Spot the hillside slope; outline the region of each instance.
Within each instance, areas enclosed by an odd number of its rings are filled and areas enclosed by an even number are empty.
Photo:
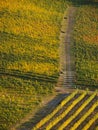
[[[66,2],[63,0],[54,1],[50,0],[51,1],[45,0],[32,0],[34,1],[28,0],[6,0],[8,1],[1,0],[0,3],[0,60],[0,116],[0,130],[8,130],[15,123],[20,120],[28,113],[36,108],[41,101],[41,97],[42,97],[53,92],[54,85],[57,81],[59,70],[59,55],[58,51],[59,43],[59,38],[60,24],[63,14],[63,13],[66,8]]]
[[[83,86],[85,86],[84,88],[88,87],[92,89],[94,88],[98,89],[98,2],[85,2],[87,1],[79,3],[78,2],[77,13],[75,17],[75,21],[73,33],[73,39],[72,50],[72,54],[74,54],[75,63],[76,79],[76,84],[81,86],[79,87],[83,88]]]

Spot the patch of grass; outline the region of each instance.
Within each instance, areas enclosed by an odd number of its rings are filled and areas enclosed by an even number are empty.
[[[0,79],[0,84],[1,82],[0,89],[0,122],[0,130],[3,130],[10,129],[10,125],[11,126],[15,123],[23,118],[27,114],[32,110],[33,112],[35,108],[36,109],[41,102],[42,97],[47,94],[52,93],[53,85],[53,84],[45,82],[38,82],[37,80],[35,81],[30,80],[26,80],[19,78],[3,76]]]
[[[73,42],[74,44],[72,45],[74,57],[75,57],[75,61],[76,77],[76,84],[78,84],[82,86],[87,86],[93,88],[98,88],[98,28],[98,7],[97,3],[95,4],[87,3],[89,4],[85,4],[79,7],[78,8],[77,13],[75,19],[75,23],[73,35]]]
[[[15,0],[1,0],[0,3],[0,60],[0,74],[1,72],[0,81],[0,130],[9,130],[12,125],[22,119],[28,113],[32,110],[33,111],[41,101],[41,97],[42,97],[53,92],[53,90],[55,83],[52,83],[47,80],[46,81],[39,79],[37,80],[29,79],[30,75],[35,75],[38,79],[41,74],[43,79],[46,75],[46,78],[50,77],[51,78],[57,78],[59,71],[59,55],[58,51],[59,43],[59,38],[60,24],[63,16],[63,12],[64,12],[68,3],[64,0],[60,0],[56,1],[50,0],[51,1],[45,0],[19,0],[21,1]],[[27,80],[24,74],[28,74]],[[13,70],[13,74],[9,73]],[[2,73],[4,72],[8,75]]]
[[[66,2],[59,0],[58,2],[54,2],[45,0],[42,1],[44,2],[38,1],[32,1],[34,2],[28,1],[19,1],[21,2],[11,0],[11,1],[4,2],[6,1],[1,1],[0,14],[1,14],[0,31],[1,36],[2,34],[0,52],[2,60],[0,64],[0,66],[5,68],[8,69],[15,69],[22,70],[27,72],[27,71],[42,73],[48,73],[50,70],[50,75],[54,73],[52,70],[55,70],[55,73],[58,73],[58,60],[57,60],[59,56],[58,53],[59,39],[58,39],[60,27],[61,17],[62,19],[64,9],[66,8]],[[43,68],[45,69],[41,72],[40,72],[42,67]],[[10,3],[14,2],[13,3],[13,4]],[[46,60],[49,59],[48,61]]]

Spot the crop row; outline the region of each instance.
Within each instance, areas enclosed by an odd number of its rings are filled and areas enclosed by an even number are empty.
[[[84,126],[83,130],[85,130],[89,129],[92,124],[98,119],[98,112],[88,123]],[[83,116],[78,122],[80,121],[81,123],[84,119],[85,121],[85,118],[91,114],[92,111],[93,113],[93,110],[98,106],[98,102],[97,104],[94,104],[90,110],[86,113],[87,114]],[[83,119],[82,120],[82,118],[83,118]]]
[[[67,107],[66,111],[65,111],[60,115],[57,117],[51,122],[50,123],[47,127],[46,130],[49,130],[50,129],[55,125],[67,115],[72,109],[73,107],[74,109],[74,106],[80,102],[86,95],[87,94],[86,91],[82,93],[77,99],[73,101],[71,105],[68,107]],[[61,127],[62,127],[62,126],[61,125]],[[61,129],[60,128],[60,130],[61,130]]]
[[[53,111],[53,112],[48,115],[44,118],[38,123],[37,124],[33,129],[33,130],[37,130],[39,128],[52,118],[59,110],[73,98],[78,92],[78,90],[77,90],[71,94],[60,103]]]
[[[98,114],[97,114],[86,124],[83,128],[83,130],[85,130],[89,129],[92,124],[98,119]],[[98,107],[98,104],[97,105]]]
[[[25,79],[31,79],[36,80],[40,81],[38,80],[43,81],[56,83],[57,81],[57,77],[51,76],[41,75],[39,74],[27,73],[22,72],[18,71],[20,72],[16,71],[10,71],[6,70],[2,71],[0,68],[0,75],[5,75],[17,77]]]
[[[42,127],[43,127],[47,130],[51,130],[50,129],[55,127],[60,121],[63,121],[65,122],[62,123],[58,128],[58,130],[59,130],[63,129],[62,130],[68,126],[74,119],[78,117],[78,116],[89,104],[89,103],[93,101],[97,94],[97,92],[92,93],[94,94],[90,94],[89,93],[89,91],[85,91],[79,92],[81,91],[77,90],[75,91],[63,100],[52,112],[45,117],[39,122],[36,125],[32,130],[37,130],[41,128]],[[74,126],[71,126],[71,130],[77,129],[80,124],[94,111],[97,106],[98,108],[98,103],[96,102],[94,102],[94,103],[85,115],[84,113],[77,122],[72,125]],[[75,111],[73,115],[71,115],[68,119],[64,121],[64,117],[66,117],[68,113],[70,113],[75,106],[79,104],[83,99],[84,101],[85,96],[88,95],[89,94],[89,98],[88,96],[87,100],[85,100],[81,106]],[[61,114],[59,114],[60,110],[62,110],[67,103],[77,95],[78,94],[80,94],[78,98],[73,101]],[[92,120],[90,120],[88,124],[84,126],[84,130],[86,130],[86,128],[88,128],[93,124],[91,123],[95,122],[98,117],[98,113]],[[53,117],[57,114],[59,115],[54,118]]]
[[[91,114],[98,105],[97,103],[94,103],[92,107],[90,108],[88,112],[85,112],[87,113],[83,115],[74,125],[71,129],[72,130],[76,130],[74,129],[78,128],[79,125]],[[89,127],[92,122],[93,121],[95,121],[96,118],[98,118],[98,113],[96,117],[95,115],[95,118],[92,118],[94,119],[90,121],[89,126],[87,123],[88,127]],[[87,130],[87,129],[86,128],[86,130]]]
[[[96,95],[96,93],[92,94],[82,105],[83,106],[80,106],[78,110],[73,114],[75,115],[73,115],[69,118],[67,119],[69,120],[67,120],[60,126],[58,130],[60,130],[66,127],[72,120],[76,118],[81,111],[93,100]],[[73,128],[71,129],[73,130]],[[78,125],[78,124],[77,123],[77,125]]]

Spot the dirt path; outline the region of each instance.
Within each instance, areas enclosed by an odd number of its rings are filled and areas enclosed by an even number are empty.
[[[62,25],[60,37],[60,43],[61,41],[60,46],[60,73],[61,71],[60,75],[58,85],[56,89],[56,90],[60,90],[61,89],[66,90],[71,89],[72,86],[74,82],[75,77],[74,74],[74,62],[73,57],[71,53],[71,46],[72,38],[71,36],[73,28],[74,22],[74,16],[76,11],[76,7],[69,7],[67,13],[65,13],[62,23]],[[63,87],[63,88],[60,87],[64,86]]]
[[[75,8],[76,9],[75,7],[71,7],[69,10],[68,23],[68,27],[66,31],[66,35],[65,40],[66,40],[65,45],[65,49],[66,53],[65,51],[66,58],[66,62],[65,66],[66,68],[64,72],[64,87],[66,84],[69,88],[73,83],[74,79],[74,72],[72,68],[73,66],[73,60],[71,54],[71,38],[72,40],[71,35],[73,29],[74,19]]]

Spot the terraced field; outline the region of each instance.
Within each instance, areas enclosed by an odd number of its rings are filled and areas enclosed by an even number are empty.
[[[76,91],[72,93],[68,96],[62,101],[59,104],[50,114],[45,117],[39,122],[36,125],[32,130],[97,130],[98,126],[98,99],[97,92],[90,93],[89,91],[85,91],[79,92],[77,89]]]

